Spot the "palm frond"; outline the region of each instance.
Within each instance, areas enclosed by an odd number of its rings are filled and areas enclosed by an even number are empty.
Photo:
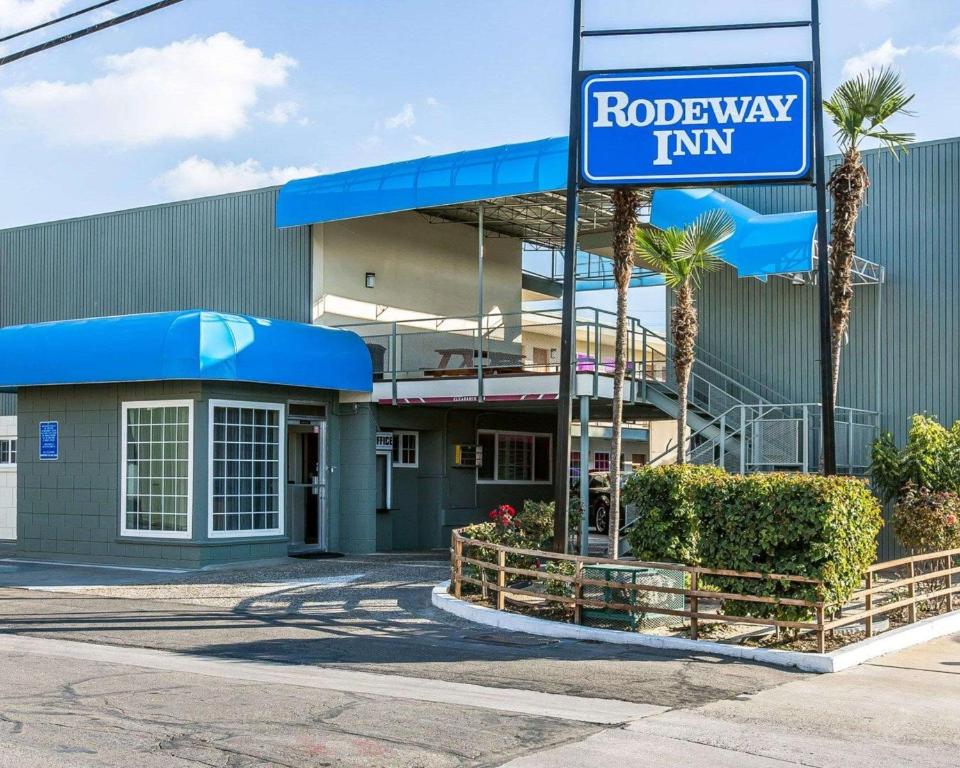
[[[733,235],[735,227],[733,220],[722,210],[713,210],[702,214],[684,229],[670,228],[663,230],[644,229],[638,232],[636,244],[638,252],[654,270],[663,274],[667,285],[673,289],[689,284],[699,286],[702,274],[720,267],[721,244]]]
[[[686,264],[676,257],[684,238],[684,230],[677,228],[662,229],[639,229],[636,238],[636,249],[639,256],[644,259],[653,270],[664,275],[665,281],[669,287],[674,288],[684,284],[688,277]]]
[[[913,140],[913,134],[889,132],[885,128],[885,123],[894,116],[912,114],[907,108],[915,95],[908,93],[901,75],[890,68],[883,68],[878,70],[870,70],[842,83],[824,103],[824,109],[834,123],[837,141],[843,151],[858,147],[863,138],[876,138],[893,152]]]

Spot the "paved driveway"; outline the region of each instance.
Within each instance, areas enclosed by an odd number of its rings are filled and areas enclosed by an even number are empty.
[[[465,766],[665,768],[691,764],[736,768],[873,768],[879,766],[954,768],[960,744],[960,638],[948,638],[836,675],[817,677],[725,659],[504,634],[454,620],[429,605],[430,586],[445,577],[447,565],[440,557],[412,556],[293,562],[219,572],[136,575],[93,569],[84,585],[77,570],[22,568],[2,574],[8,585],[0,593],[0,768],[199,765],[244,768],[259,766]]]
[[[606,697],[667,706],[689,706],[756,692],[799,677],[798,673],[725,659],[509,634],[460,621],[431,607],[430,588],[448,576],[448,565],[442,556],[395,556],[295,562],[225,571],[167,575],[143,574],[141,586],[127,584],[130,574],[96,569],[93,588],[80,590],[75,582],[67,591],[0,589],[0,632],[178,651],[217,657],[316,665],[592,697]],[[34,570],[24,570],[21,586],[36,581]],[[70,573],[46,579],[66,581]]]

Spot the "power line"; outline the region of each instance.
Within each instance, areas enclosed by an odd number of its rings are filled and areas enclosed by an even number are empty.
[[[8,35],[4,37],[0,37],[0,43],[8,41],[76,17],[117,2],[120,0],[105,0],[96,4],[47,21],[37,25]]]
[[[0,58],[0,67],[32,55],[58,46],[140,17],[183,1],[181,0],[162,0],[157,2],[105,21],[76,31],[35,46],[16,52]]]

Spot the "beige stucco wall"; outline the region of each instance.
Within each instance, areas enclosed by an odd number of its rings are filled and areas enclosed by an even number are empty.
[[[16,500],[17,496],[16,481],[16,467],[0,466],[0,540],[15,540],[17,535],[16,524]],[[17,435],[17,424],[15,416],[0,416],[0,439],[15,439]]]
[[[649,428],[649,457],[652,462],[670,448],[676,449],[677,422],[673,420],[650,421]],[[675,463],[675,454],[672,453],[653,463],[662,464]]]
[[[470,317],[477,313],[477,230],[467,225],[432,223],[415,213],[402,213],[312,226],[314,319],[331,325],[347,318],[390,320],[399,319],[397,309],[405,317],[430,316]],[[521,242],[512,238],[486,237],[484,252],[484,312],[495,315],[517,312],[521,309]],[[365,287],[366,272],[376,273],[376,287],[371,289]]]

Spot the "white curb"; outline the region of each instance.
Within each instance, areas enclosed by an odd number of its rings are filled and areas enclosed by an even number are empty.
[[[707,653],[818,673],[830,673],[846,669],[882,655],[960,631],[960,611],[928,619],[843,648],[829,653],[823,654],[762,648],[589,627],[495,610],[490,607],[454,598],[448,591],[450,581],[436,585],[432,592],[432,605],[465,620],[505,630],[561,639],[586,640],[616,644],[641,646],[668,650]]]

